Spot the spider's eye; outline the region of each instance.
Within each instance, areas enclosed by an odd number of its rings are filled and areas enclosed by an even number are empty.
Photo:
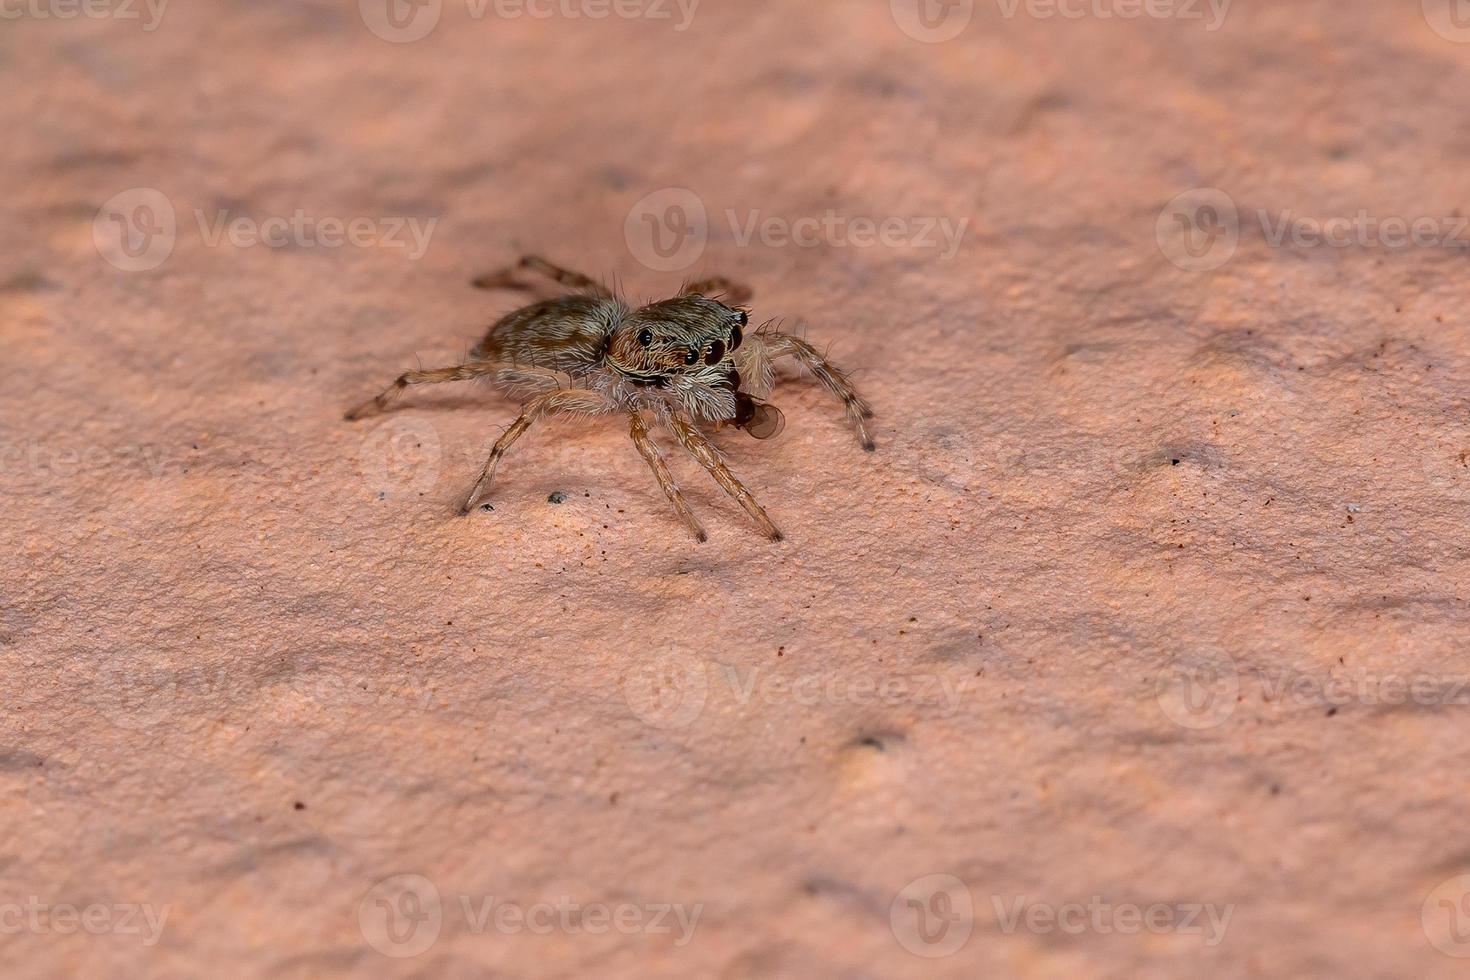
[[[725,351],[725,346],[723,342],[715,340],[705,358],[705,364],[712,366],[720,362],[723,358]]]
[[[645,328],[639,332],[636,339],[641,346],[646,348],[650,346],[653,340],[653,335],[650,329]]]
[[[738,311],[740,325],[744,326],[748,325],[749,315],[747,311],[742,310]]]
[[[732,327],[728,350],[733,351],[738,349],[741,344],[743,335],[739,325]]]
[[[684,360],[684,364],[691,366],[697,363],[700,358],[700,351],[696,348],[691,347],[687,351]]]

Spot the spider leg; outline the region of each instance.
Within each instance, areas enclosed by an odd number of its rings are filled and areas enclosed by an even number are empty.
[[[767,358],[772,361],[784,357],[790,357],[813,376],[821,386],[842,400],[847,418],[854,429],[864,450],[871,452],[876,448],[865,421],[874,416],[872,408],[858,393],[846,374],[802,338],[772,330],[759,332],[752,339],[763,348]]]
[[[428,371],[413,371],[402,374],[384,391],[346,413],[345,420],[352,421],[380,412],[408,386],[466,380],[493,374],[504,366],[501,362],[478,360],[451,367]]]
[[[718,294],[738,306],[748,302],[753,296],[752,290],[747,286],[723,276],[715,276],[686,285],[680,295],[698,294],[703,295]]]
[[[749,491],[722,461],[714,447],[698,429],[688,421],[677,416],[670,416],[668,423],[680,443],[710,474],[713,479],[740,504],[771,541],[781,541],[784,537]]]
[[[573,290],[584,290],[606,299],[613,295],[606,286],[580,273],[566,269],[535,255],[526,255],[511,267],[477,277],[472,281],[474,286],[485,289],[504,288],[515,288],[516,284],[511,278],[514,272],[521,269],[533,270]]]
[[[651,438],[647,424],[637,413],[630,413],[630,435],[638,451],[651,468],[661,488],[685,525],[700,543],[707,541],[707,534],[688,506],[679,488],[673,478],[662,454]]]
[[[583,389],[558,389],[538,395],[527,402],[519,416],[494,444],[478,480],[462,508],[461,513],[468,514],[488,492],[500,459],[517,439],[526,432],[535,421],[548,414],[601,414],[609,407],[601,394]]]

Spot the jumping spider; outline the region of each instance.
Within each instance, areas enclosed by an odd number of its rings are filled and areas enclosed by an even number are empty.
[[[500,458],[543,415],[626,415],[632,440],[686,527],[703,543],[707,533],[690,510],[650,432],[650,420],[667,426],[678,441],[742,507],[772,541],[784,536],[745,486],[733,475],[697,423],[710,422],[717,429],[731,424],[760,440],[779,434],[785,423],[781,411],[764,401],[774,385],[774,361],[790,357],[840,400],[864,450],[875,448],[866,423],[874,414],[843,373],[803,339],[764,326],[748,333],[750,290],[719,276],[687,285],[676,297],[634,309],[601,283],[529,255],[512,268],[474,280],[480,288],[517,287],[511,276],[516,269],[532,269],[562,284],[570,292],[514,310],[494,324],[463,364],[438,370],[406,372],[380,394],[345,415],[351,421],[379,412],[407,386],[487,377],[507,392],[528,396],[521,414],[496,442],[461,513],[469,513],[488,492]]]

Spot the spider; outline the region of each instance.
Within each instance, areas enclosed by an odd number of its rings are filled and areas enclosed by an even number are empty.
[[[519,416],[496,442],[460,513],[469,513],[487,495],[501,457],[538,419],[548,415],[596,416],[621,414],[627,418],[631,439],[686,528],[702,543],[708,535],[687,504],[651,434],[651,423],[666,425],[677,441],[744,510],[769,539],[780,542],[784,536],[755,498],[727,466],[698,423],[733,426],[758,439],[772,438],[785,426],[782,412],[765,401],[774,384],[774,361],[789,357],[844,403],[845,414],[866,452],[876,448],[866,423],[874,414],[844,374],[805,340],[776,330],[769,323],[748,334],[750,289],[719,276],[686,285],[677,296],[635,309],[604,285],[535,256],[525,256],[513,267],[474,279],[477,288],[522,288],[512,276],[519,269],[536,271],[567,288],[567,293],[514,310],[491,326],[465,363],[437,370],[404,372],[386,390],[346,414],[349,421],[376,414],[408,386],[484,378],[510,393],[527,397]]]

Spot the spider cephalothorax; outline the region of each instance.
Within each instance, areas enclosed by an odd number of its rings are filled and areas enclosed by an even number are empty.
[[[666,393],[690,414],[705,420],[720,422],[734,421],[737,415],[736,397],[741,382],[734,360],[749,321],[749,313],[698,294],[687,294],[638,308],[623,316],[609,337],[604,363],[618,376],[635,387]]]
[[[698,427],[698,423],[737,427],[760,439],[778,435],[785,421],[779,410],[765,402],[774,382],[773,363],[790,356],[841,400],[865,450],[874,448],[866,423],[873,413],[842,373],[804,340],[765,326],[752,332],[744,303],[750,291],[721,278],[690,284],[676,297],[633,308],[599,283],[534,257],[525,257],[517,267],[538,270],[575,291],[517,309],[494,323],[465,364],[434,371],[407,372],[385,391],[346,415],[350,420],[377,412],[408,385],[485,377],[528,398],[522,414],[496,443],[462,511],[469,512],[488,491],[499,459],[536,418],[553,413],[593,415],[625,413],[635,443],[686,526],[703,542],[706,533],[688,508],[650,434],[645,414],[671,430],[677,440],[742,506],[774,541],[782,535]],[[514,285],[510,270],[477,279],[475,284],[489,289]]]

